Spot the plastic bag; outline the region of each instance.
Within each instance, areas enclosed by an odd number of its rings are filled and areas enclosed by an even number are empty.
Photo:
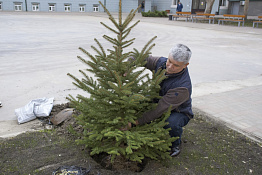
[[[34,103],[28,103],[28,104],[21,108],[15,109],[15,115],[17,116],[18,120],[18,122],[19,124],[27,122],[36,118],[35,114],[34,113]]]
[[[35,112],[36,117],[45,117],[49,116],[50,113],[53,107],[53,102],[54,98],[48,98],[50,99],[43,98],[41,99],[32,100],[33,103],[35,103],[34,110],[34,114]]]
[[[76,166],[62,166],[60,167],[51,174],[54,175],[87,175],[90,171],[90,169],[88,170],[85,168],[80,167]]]
[[[53,107],[53,102],[54,98],[50,98],[48,99],[44,98],[41,98],[30,101],[26,106],[16,109],[15,110],[15,115],[17,116],[19,124],[27,122],[36,118],[37,117],[44,117],[49,116],[50,113]]]

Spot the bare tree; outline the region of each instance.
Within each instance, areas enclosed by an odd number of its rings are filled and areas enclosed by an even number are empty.
[[[212,10],[213,5],[215,0],[206,0],[206,8],[204,13],[209,13],[210,14]]]
[[[245,20],[247,19],[247,15],[249,6],[249,0],[245,0],[244,10]]]

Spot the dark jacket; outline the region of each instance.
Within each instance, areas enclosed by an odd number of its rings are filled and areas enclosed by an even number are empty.
[[[177,11],[180,12],[181,12],[183,7],[182,3],[180,4],[178,4],[177,7]]]
[[[141,8],[144,8],[144,3],[142,1],[141,6]]]
[[[162,116],[163,113],[167,111],[171,104],[172,106],[172,111],[170,112],[178,112],[186,114],[189,118],[193,118],[193,114],[191,106],[191,102],[192,102],[191,98],[192,88],[191,81],[187,67],[180,72],[175,74],[165,75],[168,77],[160,83],[161,88],[160,93],[162,97],[158,102],[156,109],[144,113],[143,117],[139,118],[138,121],[139,124],[144,124],[149,122]],[[148,69],[157,71],[159,69],[164,69],[166,68],[166,64],[167,58],[163,57],[154,57],[150,56],[147,58],[147,62],[146,66]]]

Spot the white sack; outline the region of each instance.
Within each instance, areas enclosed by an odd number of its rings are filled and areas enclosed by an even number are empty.
[[[18,120],[18,122],[19,124],[27,122],[36,118],[35,114],[34,113],[34,103],[30,103],[32,102],[29,103],[23,107],[21,108],[15,109],[15,115],[17,116]]]
[[[54,98],[48,98],[50,99],[43,98],[39,98],[41,99],[36,99],[29,102],[28,104],[21,108],[15,109],[15,115],[17,116],[19,124],[27,122],[36,118],[37,117],[44,117],[49,116],[50,113],[53,107],[53,102]]]
[[[49,116],[51,111],[53,107],[53,102],[54,98],[48,98],[50,99],[43,98],[41,99],[32,100],[35,104],[34,109],[34,113],[36,116],[37,117],[45,117]]]

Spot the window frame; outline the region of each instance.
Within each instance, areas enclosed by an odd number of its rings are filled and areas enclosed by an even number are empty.
[[[22,3],[15,2],[14,5],[14,11],[23,11],[23,7]],[[18,6],[18,10],[17,8]],[[19,7],[20,7],[20,8],[19,9]]]
[[[39,3],[32,3],[32,11],[39,11]],[[36,7],[36,9],[33,8]]]
[[[219,6],[227,6],[227,0],[220,0],[219,2]]]
[[[99,12],[99,5],[97,4],[93,4],[93,12]]]
[[[79,12],[85,12],[86,6],[87,5],[80,4],[79,7]]]
[[[53,12],[56,11],[55,7],[56,9],[56,4],[49,4],[48,10],[49,12]]]
[[[171,8],[177,8],[178,1],[179,3],[180,1],[180,0],[172,0]]]
[[[71,12],[71,4],[64,4],[64,11],[67,12]]]

